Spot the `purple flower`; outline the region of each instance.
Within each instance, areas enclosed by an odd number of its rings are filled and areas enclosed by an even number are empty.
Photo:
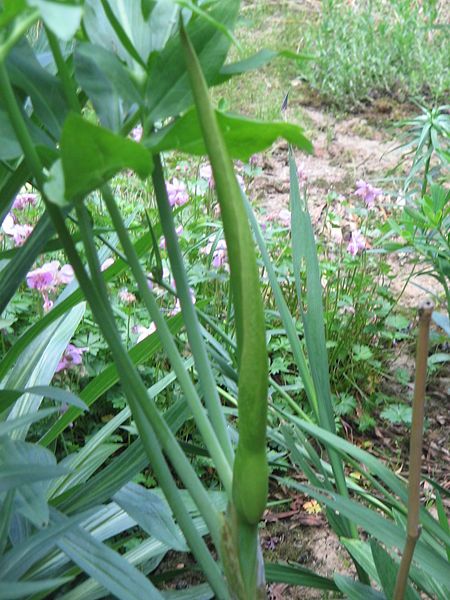
[[[210,164],[206,163],[201,165],[200,166],[199,172],[200,178],[207,180],[209,189],[214,189],[215,185],[215,183],[212,171]]]
[[[209,256],[213,250],[212,266],[215,268],[228,268],[228,261],[227,248],[226,243],[224,239],[220,239],[215,246],[214,251],[213,249],[214,243],[210,242],[204,247],[200,251],[200,252]]]
[[[370,184],[362,180],[356,181],[356,188],[355,195],[360,196],[364,201],[368,207],[372,207],[374,204],[376,198],[382,194],[382,190],[374,187]]]
[[[347,251],[354,257],[360,250],[364,250],[366,246],[366,242],[360,231],[352,231],[351,235],[351,239],[347,247]]]
[[[53,289],[56,284],[57,273],[60,265],[59,261],[51,261],[50,263],[46,263],[41,267],[29,272],[26,277],[27,285],[30,289],[35,289],[41,292],[47,291]]]
[[[22,246],[33,230],[33,226],[27,224],[23,225],[17,224],[16,225],[14,217],[12,213],[8,213],[5,217],[2,224],[2,229],[6,235],[12,237],[16,246]]]
[[[77,347],[72,344],[68,344],[68,345],[62,356],[60,361],[56,369],[56,373],[69,369],[82,363],[82,354],[88,350],[86,347],[82,348]]]
[[[169,202],[171,206],[181,206],[188,202],[189,198],[188,194],[187,189],[184,183],[173,177],[172,183],[168,182],[166,185]]]
[[[37,194],[27,193],[17,195],[12,205],[12,209],[22,211],[28,206],[35,206],[37,201]]]

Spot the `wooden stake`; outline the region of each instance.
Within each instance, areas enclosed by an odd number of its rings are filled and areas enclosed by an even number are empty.
[[[407,538],[397,577],[393,596],[393,600],[403,600],[405,594],[410,567],[415,547],[420,534],[419,516],[420,506],[420,493],[421,463],[423,436],[424,410],[430,322],[434,305],[429,299],[419,305],[419,329],[416,356],[416,367],[412,414],[409,466],[408,501]]]

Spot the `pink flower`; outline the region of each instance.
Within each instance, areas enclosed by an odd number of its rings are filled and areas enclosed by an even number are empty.
[[[7,213],[3,221],[2,225],[2,229],[6,235],[12,236],[14,232],[15,225],[14,216],[10,213],[11,212]]]
[[[46,263],[41,267],[29,272],[26,277],[27,285],[30,289],[35,289],[41,292],[51,290],[55,287],[57,274],[60,265],[59,261],[51,261],[50,263]]]
[[[370,184],[362,180],[356,181],[356,188],[355,195],[360,196],[364,201],[368,207],[373,207],[375,200],[378,196],[382,195],[382,190],[374,187]]]
[[[37,201],[37,194],[27,193],[17,195],[12,205],[12,209],[22,211],[28,206],[35,206]]]
[[[172,183],[168,182],[166,186],[169,202],[171,206],[181,206],[188,202],[189,198],[188,194],[187,189],[184,183],[173,177]]]
[[[5,217],[2,224],[2,229],[7,236],[13,237],[14,243],[17,246],[22,246],[33,230],[33,227],[30,225],[24,224],[26,225],[15,224],[14,216],[9,212]]]
[[[137,342],[138,343],[156,331],[156,326],[153,321],[148,329],[147,328],[141,325],[135,325],[132,329],[133,333],[134,333],[138,335]]]
[[[291,212],[287,209],[281,209],[278,215],[278,219],[283,226],[288,227],[290,226],[291,222]]]
[[[74,272],[72,266],[68,264],[64,264],[61,268],[56,274],[55,278],[56,284],[69,284],[74,278]]]
[[[30,289],[36,289],[41,293],[44,300],[43,306],[44,312],[48,312],[53,306],[53,301],[49,299],[49,293],[55,291],[57,286],[70,283],[74,277],[74,273],[72,267],[67,264],[60,267],[59,261],[51,261],[34,270],[29,272],[26,277],[27,285]]]
[[[22,225],[18,224],[14,226],[13,238],[15,246],[22,246],[31,234],[34,228],[30,225],[26,224]]]
[[[207,181],[208,181],[208,186],[210,189],[214,189],[215,185],[215,183],[212,171],[210,164],[206,163],[201,165],[200,166],[199,172],[200,178],[201,178]]]
[[[101,271],[103,272],[104,271],[114,264],[114,259],[112,258],[108,258],[102,263],[101,267]]]
[[[82,363],[82,354],[88,350],[88,347],[80,348],[77,347],[72,344],[68,344],[56,369],[56,373],[69,369]]]
[[[210,242],[199,251],[204,254],[209,255],[213,252],[212,262],[212,266],[216,268],[227,268],[228,264],[228,260],[227,249],[226,243],[224,239],[220,239],[215,246],[213,251],[214,242]]]
[[[366,246],[366,242],[360,231],[352,231],[351,235],[351,239],[347,247],[347,251],[354,257],[360,250],[364,250]]]
[[[141,125],[137,125],[131,132],[131,137],[134,141],[139,142],[141,141],[143,133],[143,129]]]
[[[136,302],[136,297],[133,293],[129,292],[127,288],[123,288],[123,289],[119,291],[119,298],[123,303],[128,304],[132,304],[132,303]]]

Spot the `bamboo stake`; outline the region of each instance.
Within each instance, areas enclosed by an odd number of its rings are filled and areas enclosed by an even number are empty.
[[[405,594],[409,572],[415,547],[420,534],[419,516],[420,506],[420,491],[421,461],[423,438],[423,429],[425,396],[429,333],[431,317],[434,306],[430,300],[425,300],[419,307],[419,329],[416,356],[416,367],[412,414],[412,423],[410,444],[408,498],[407,536],[404,550],[399,569],[393,596],[393,600],[403,600]]]

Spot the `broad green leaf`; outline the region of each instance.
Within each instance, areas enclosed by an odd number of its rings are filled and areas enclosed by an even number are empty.
[[[39,445],[11,439],[7,437],[2,437],[0,447],[0,470],[1,478],[0,491],[6,485],[6,489],[13,487],[19,487],[16,491],[16,506],[20,513],[38,527],[44,526],[48,523],[49,515],[47,500],[47,491],[50,480],[66,472],[65,468],[56,464],[56,460],[53,454],[48,450]],[[36,479],[39,473],[41,478]]]
[[[58,141],[63,123],[67,115],[68,107],[61,83],[58,78],[42,67],[29,43],[24,38],[11,52],[7,61],[8,73],[14,87],[19,89],[32,100],[33,116],[38,118],[40,125],[54,140]]]
[[[116,493],[113,498],[137,523],[144,530],[150,535],[163,542],[169,547],[175,550],[183,552],[187,551],[186,543],[180,535],[178,529],[175,525],[170,509],[158,496],[141,486],[130,482]]]
[[[288,50],[284,51],[276,51],[268,49],[262,49],[262,50],[247,58],[237,62],[225,64],[222,68],[215,83],[223,83],[233,76],[240,75],[249,71],[259,69],[275,58],[280,57],[291,59],[299,63],[312,59],[313,56],[298,54]]]
[[[64,389],[57,388],[50,386],[33,386],[35,387],[26,388],[22,390],[2,389],[0,391],[0,412],[5,410],[16,400],[24,394],[34,395],[51,399],[56,401],[64,405],[71,405],[77,407],[83,411],[88,409],[87,405],[74,394]]]
[[[376,541],[372,539],[370,544],[372,550],[372,554],[377,570],[378,575],[382,585],[385,594],[387,598],[393,597],[398,571],[399,565]],[[411,586],[407,585],[404,596],[404,600],[419,600],[419,596]]]
[[[404,483],[385,465],[369,453],[363,450],[357,446],[338,436],[327,431],[313,423],[309,423],[294,416],[290,416],[289,420],[294,423],[302,430],[306,431],[315,439],[333,448],[343,455],[347,454],[364,465],[369,472],[379,478],[394,494],[400,498],[401,502],[405,505],[407,504],[407,489]],[[421,524],[429,530],[435,536],[445,544],[450,545],[450,536],[426,510],[422,508],[420,512]]]
[[[4,422],[0,422],[0,436],[8,435],[10,432],[23,427],[28,426],[45,418],[56,412],[56,409],[45,409],[34,413],[33,413]]]
[[[152,169],[152,159],[150,153],[140,144],[115,134],[108,130],[90,123],[76,114],[70,114],[64,125],[61,140],[61,156],[64,175],[65,188],[63,200],[60,196],[49,198],[58,204],[82,197],[105,183],[120,170],[127,168],[133,169],[139,176],[143,178],[149,175]]]
[[[308,152],[312,152],[312,145],[303,134],[300,127],[283,122],[270,122],[255,120],[236,115],[228,114],[216,111],[217,119],[227,145],[228,150],[232,158],[248,161],[252,154],[259,152],[267,148],[279,137],[283,137],[291,143]],[[205,155],[206,151],[199,123],[196,109],[192,108],[173,123],[158,131],[145,140],[145,145],[155,153],[171,150],[179,150],[190,154]]]
[[[354,580],[349,577],[337,574],[333,576],[336,584],[340,591],[350,600],[387,600],[386,596],[382,593],[364,584]]]
[[[88,407],[109,389],[119,381],[116,365],[110,364],[86,386],[80,393],[80,398]],[[130,358],[134,364],[139,365],[153,356],[157,351],[161,349],[161,343],[159,337],[156,332],[143,340],[129,351]],[[68,424],[76,419],[83,412],[75,407],[70,407],[59,419],[43,437],[40,441],[45,446],[52,442],[65,428]],[[183,325],[182,315],[177,315],[168,320],[168,325],[172,334],[176,335]]]
[[[162,51],[156,56],[151,64],[150,74],[146,88],[146,116],[150,122],[161,121],[168,117],[178,115],[193,103],[192,96],[185,65],[184,54],[179,35],[170,39]],[[212,24],[200,18],[191,19],[186,28],[190,39],[194,47],[201,64],[207,82],[211,84],[216,80],[225,60],[230,44],[230,39]],[[220,23],[229,30],[233,30],[238,13],[240,4],[239,0],[229,0],[225,2],[218,2],[213,4],[208,12],[212,18]]]
[[[116,132],[120,131],[126,116],[133,104],[140,102],[140,93],[126,68],[115,55],[101,47],[88,43],[83,43],[78,45],[74,53],[74,59],[75,73],[77,80],[91,100],[102,125]]]
[[[27,0],[28,5],[36,7],[40,10],[41,16],[45,24],[56,36],[65,41],[69,41],[75,34],[79,28],[83,11],[83,7],[73,2],[66,1],[63,3],[46,0]]]
[[[298,489],[346,517],[354,523],[363,528],[373,537],[389,547],[403,547],[405,536],[404,528],[384,518],[376,512],[355,501],[334,494],[324,493],[320,490],[289,480],[285,482],[291,487]],[[448,564],[442,555],[420,540],[416,547],[413,560],[429,573],[437,581],[445,586],[450,587],[450,576],[448,568]]]
[[[20,356],[3,383],[5,388],[24,388],[38,386],[48,386],[54,374],[61,357],[85,312],[85,305],[81,304],[73,308],[61,317],[29,344],[26,349]],[[42,395],[28,393],[21,396],[16,402],[8,415],[9,420],[28,413],[37,411],[42,400]],[[14,432],[12,437],[24,439],[29,427],[24,427]]]
[[[212,600],[215,596],[213,591],[208,584],[201,584],[182,590],[169,590],[162,592],[163,597],[167,600]]]
[[[14,130],[10,122],[9,117],[0,104],[0,159],[6,161],[18,158],[22,156],[23,152]],[[24,118],[28,130],[33,141],[37,147],[41,147],[45,146],[49,148],[53,148],[53,144],[50,138],[42,129],[38,127],[27,117]]]
[[[79,566],[88,574],[101,584],[114,596],[122,600],[141,600],[145,597],[149,600],[161,600],[162,596],[159,592],[141,572],[130,564],[126,559],[97,540],[91,535],[78,526],[75,531],[66,533],[56,544]],[[60,515],[59,520],[64,520],[64,515]]]
[[[14,581],[2,580],[0,590],[0,600],[13,600],[21,598],[30,597],[30,595],[41,593],[52,590],[65,584],[72,580],[72,577],[62,577],[54,579],[23,581],[18,582]]]
[[[301,565],[274,563],[265,563],[265,572],[267,581],[270,582],[284,583],[292,585],[332,591],[338,591],[338,588],[332,580],[317,574]]]
[[[160,52],[176,28],[179,9],[174,2],[163,0],[152,2],[151,10],[146,11],[147,15],[144,19],[140,0],[124,2],[123,0],[109,0],[109,5],[115,18],[119,24],[123,33],[119,36],[117,28],[115,29],[105,13],[101,0],[85,0],[85,15],[83,21],[89,40],[93,43],[103,47],[108,50],[113,49],[123,61],[127,62],[130,67],[134,67],[134,56],[136,52],[142,62],[147,63],[152,52]],[[131,54],[129,47],[130,43],[132,47]],[[126,34],[127,40],[122,34]]]

